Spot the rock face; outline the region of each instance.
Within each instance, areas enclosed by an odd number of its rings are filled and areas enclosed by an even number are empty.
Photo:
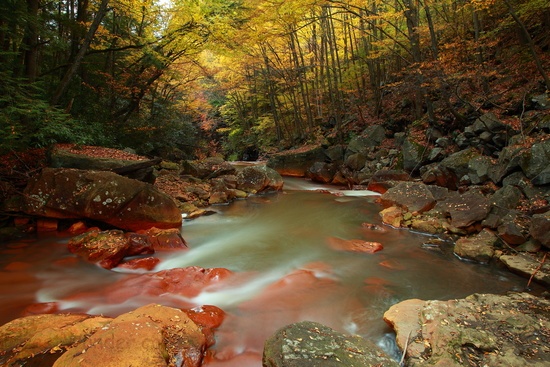
[[[270,338],[265,343],[262,365],[266,367],[308,367],[367,366],[374,366],[397,367],[398,363],[388,357],[375,345],[357,336],[350,336],[342,334],[328,327],[318,323],[307,321],[286,326],[279,330]]]
[[[393,327],[397,334],[397,344],[402,349],[407,345],[406,366],[523,366],[542,367],[550,364],[550,354],[547,349],[550,344],[550,335],[548,331],[550,327],[550,301],[524,293],[517,293],[506,296],[485,294],[475,294],[464,299],[445,301],[424,301],[416,299],[404,301],[393,306],[384,314],[385,321]]]
[[[182,222],[181,213],[172,198],[161,192],[152,185],[123,177],[107,171],[85,171],[73,169],[61,169],[47,168],[35,179],[30,181],[23,194],[26,199],[25,211],[27,214],[53,218],[87,218],[103,222],[119,228],[134,231],[153,227],[162,228],[173,228],[180,227]]]

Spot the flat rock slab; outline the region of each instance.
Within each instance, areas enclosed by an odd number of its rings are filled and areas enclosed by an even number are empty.
[[[436,201],[431,192],[425,184],[417,182],[406,182],[401,182],[384,193],[379,199],[380,202],[385,208],[393,206],[401,207],[410,212],[425,212],[435,207]]]
[[[397,334],[397,344],[402,350],[407,346],[406,366],[447,366],[451,367],[468,366],[520,366],[541,367],[550,365],[550,300],[533,296],[527,293],[514,293],[509,295],[474,294],[464,299],[444,301],[424,301],[416,299],[404,301],[393,306],[384,314],[385,321],[394,328]]]
[[[397,362],[391,359],[386,355],[374,344],[358,336],[345,335],[319,323],[305,321],[286,326],[279,330],[270,338],[265,343],[263,358],[263,367],[337,367],[346,366],[353,367],[374,366],[395,367],[399,366]]]
[[[534,258],[534,255],[524,253],[520,253],[516,255],[503,255],[499,257],[500,261],[507,266],[509,270],[526,278],[531,278],[533,275],[533,280],[550,287],[550,259],[548,259],[543,263]]]

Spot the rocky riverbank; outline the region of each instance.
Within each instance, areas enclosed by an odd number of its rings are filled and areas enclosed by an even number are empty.
[[[500,121],[495,115],[488,113],[477,119],[461,133],[453,137],[445,137],[435,129],[392,134],[390,138],[382,125],[370,126],[347,144],[327,147],[316,146],[275,154],[267,164],[282,174],[299,175],[310,178],[315,181],[369,189],[380,193],[381,216],[385,224],[433,234],[453,242],[455,254],[463,259],[485,263],[496,261],[527,278],[550,286],[550,264],[545,262],[550,246],[550,173],[547,162],[550,158],[550,114],[541,112],[531,116],[538,119],[528,135]]]

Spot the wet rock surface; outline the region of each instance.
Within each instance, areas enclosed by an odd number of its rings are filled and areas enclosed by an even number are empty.
[[[389,358],[375,345],[357,336],[345,335],[319,323],[306,321],[289,325],[282,328],[266,341],[264,351],[262,363],[263,367],[308,367],[321,366],[325,367],[347,366],[351,367],[374,366],[397,367],[398,363]]]
[[[84,315],[53,315],[45,314],[16,319],[0,327],[0,366],[17,366],[30,365],[51,366],[58,357],[72,346],[86,340],[87,337],[111,322],[112,318]]]
[[[25,203],[23,210],[27,214],[51,218],[86,218],[103,222],[116,227],[132,231],[154,227],[163,228],[173,228],[181,226],[181,213],[172,198],[157,189],[152,185],[124,177],[111,172],[103,171],[90,171],[71,169],[63,169],[45,168],[39,176],[29,182],[24,192]]]
[[[474,294],[463,299],[444,301],[425,301],[414,299],[401,302],[391,307],[384,315],[386,322],[392,326],[397,334],[397,344],[402,349],[406,349],[406,366],[547,366],[550,362],[550,301],[525,293],[514,293],[509,295]]]
[[[199,367],[202,363],[204,352],[207,346],[207,340],[199,325],[192,321],[186,313],[180,310],[155,304],[151,304],[113,318],[97,316],[64,314],[60,315],[39,315],[20,318],[0,327],[0,361],[3,366],[17,366],[21,365],[66,367],[71,366],[180,366]]]

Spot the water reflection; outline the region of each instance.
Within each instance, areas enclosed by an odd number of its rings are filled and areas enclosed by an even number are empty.
[[[421,248],[428,236],[397,229],[378,231],[362,225],[368,223],[381,225],[374,196],[370,192],[352,193],[310,184],[303,180],[288,179],[283,193],[263,195],[215,207],[217,214],[185,222],[181,232],[191,248],[185,252],[160,254],[162,261],[155,271],[191,266],[227,268],[236,273],[234,277],[193,297],[165,294],[155,297],[133,294],[114,303],[96,295],[111,283],[140,275],[108,271],[80,261],[66,250],[65,239],[55,238],[10,244],[1,248],[0,267],[0,321],[5,322],[17,317],[23,308],[35,302],[58,302],[62,309],[115,315],[151,302],[171,305],[181,301],[194,305],[213,304],[225,310],[229,315],[217,333],[216,357],[209,362],[208,366],[260,366],[264,340],[279,328],[289,323],[306,320],[321,322],[338,330],[359,334],[391,349],[393,343],[382,318],[382,313],[395,303],[408,298],[443,299],[462,297],[478,292],[502,293],[511,290],[522,290],[526,281],[506,272],[490,267],[461,262],[453,256],[450,247],[437,251]],[[385,249],[374,254],[361,254],[335,251],[326,243],[329,237],[381,242]]]

